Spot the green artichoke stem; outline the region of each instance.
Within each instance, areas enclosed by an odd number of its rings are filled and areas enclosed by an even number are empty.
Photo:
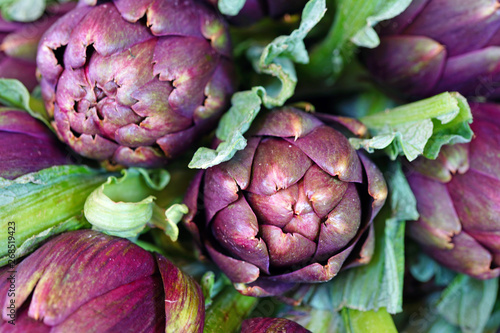
[[[399,124],[408,123],[425,119],[436,118],[458,110],[459,108],[459,103],[458,99],[463,97],[457,93],[450,93],[446,92],[426,99],[400,106],[391,109],[367,116],[363,117],[360,119],[364,124],[370,128],[382,128],[386,126],[394,126]]]
[[[217,295],[212,304],[206,311],[205,319],[205,332],[222,332],[226,333],[237,332],[243,321],[254,309],[258,302],[258,298],[246,296],[244,296],[235,290],[233,286],[228,286]]]
[[[377,311],[362,311],[346,308],[342,308],[342,316],[348,333],[362,333],[366,332],[377,333],[397,333],[397,330],[390,314],[386,310],[385,308],[381,308]]]

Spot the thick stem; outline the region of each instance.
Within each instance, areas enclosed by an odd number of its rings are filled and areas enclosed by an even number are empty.
[[[258,303],[258,298],[251,297],[242,295],[231,286],[228,286],[217,296],[211,306],[206,310],[204,332],[222,332],[227,333],[238,332],[242,322],[252,311]]]
[[[352,309],[344,308],[342,314],[346,328],[348,333],[362,333],[366,332],[377,333],[397,333],[397,330],[390,314],[383,307],[377,311],[361,311]]]
[[[459,112],[459,103],[457,97],[447,92],[435,96],[388,110],[360,118],[361,121],[370,128],[381,128],[385,126],[390,126],[422,120],[435,118],[454,112]]]

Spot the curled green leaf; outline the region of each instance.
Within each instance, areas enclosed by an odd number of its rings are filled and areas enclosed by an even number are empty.
[[[37,98],[31,97],[27,88],[17,79],[12,79],[0,78],[0,103],[3,105],[12,107],[27,111],[32,116],[44,122],[47,126],[51,127],[48,121],[48,117],[42,103]]]
[[[107,181],[91,193],[85,202],[84,211],[85,216],[92,225],[93,229],[105,232],[112,235],[129,238],[137,236],[146,226],[147,223],[152,219],[155,206],[153,193],[164,188],[167,184],[169,179],[169,174],[164,170],[148,171],[138,168],[131,168],[122,171],[123,176],[119,179],[114,176],[109,177]]]
[[[8,239],[8,222],[15,222],[15,243],[18,250],[22,249],[25,242],[31,242],[34,237],[42,236],[51,232],[57,233],[67,230],[66,226],[60,224],[74,217],[81,215],[85,201],[91,192],[106,180],[110,173],[106,173],[100,170],[91,169],[83,166],[69,165],[65,166],[57,166],[24,175],[12,180],[0,178],[0,229],[7,231],[0,235],[0,257],[6,256],[8,249],[7,245]],[[15,255],[23,255],[21,251]]]
[[[234,16],[238,14],[243,7],[246,1],[247,0],[219,0],[218,3],[218,8],[221,13],[225,15],[232,16]]]
[[[465,98],[457,92],[450,93],[446,92],[426,99],[365,116],[360,119],[369,129],[373,137],[364,139],[351,138],[350,143],[356,148],[363,148],[370,152],[379,149],[385,149],[390,158],[394,159],[400,155],[404,155],[410,162],[419,156],[423,154],[426,158],[435,159],[443,145],[448,144],[469,142],[473,136],[469,125],[472,121],[471,110]]]
[[[248,91],[239,92],[233,95],[232,106],[220,121],[216,134],[218,138],[222,140],[216,150],[205,148],[198,149],[189,164],[189,168],[205,169],[231,159],[238,150],[242,150],[246,145],[246,141],[243,135],[248,129],[263,105],[267,108],[282,106],[294,93],[297,79],[293,63],[307,63],[309,59],[303,40],[311,29],[321,20],[326,10],[325,0],[310,0],[303,9],[300,26],[288,36],[282,36],[278,37],[265,47],[257,46],[252,47],[248,50],[247,54],[252,62],[255,70],[259,73],[268,74],[279,79],[279,85],[266,87],[257,86]]]

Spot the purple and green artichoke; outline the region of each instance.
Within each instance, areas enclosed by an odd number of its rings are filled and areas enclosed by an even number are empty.
[[[200,135],[212,129],[227,105],[234,86],[232,71],[230,40],[226,25],[210,6],[196,0],[173,1],[129,0],[125,1],[101,1],[95,6],[81,4],[59,20],[46,32],[39,45],[37,60],[43,99],[59,137],[78,153],[86,157],[118,165],[151,167],[160,166],[188,149]]]
[[[0,177],[8,179],[13,179],[25,174],[38,171],[52,166],[59,165],[72,164],[69,153],[47,126],[24,111],[7,108],[0,108],[0,153],[1,157],[0,170]]]
[[[485,96],[491,98],[500,98],[500,5],[498,0],[465,1],[461,0],[415,0],[402,14],[391,20],[380,23],[381,44],[373,50],[364,50],[362,58],[369,70],[381,83],[410,98],[421,98],[447,91],[457,91],[466,96]]]
[[[2,310],[1,332],[180,332],[203,332],[204,320],[204,298],[199,285],[161,255],[151,253],[125,239],[114,237],[88,230],[81,230],[66,233],[52,239],[13,268],[7,266],[0,270],[0,302]]]
[[[70,10],[75,7],[75,3],[65,3],[67,4],[49,6],[43,16],[35,22],[26,23],[16,22],[9,22],[0,17],[0,78],[8,78],[17,79],[23,83],[31,92],[38,84],[36,77],[36,53],[38,44],[43,34],[57,19]]]
[[[186,224],[204,251],[222,270],[242,294],[256,296],[280,295],[300,284],[322,282],[332,279],[341,268],[368,262],[374,249],[372,220],[385,201],[387,190],[385,182],[380,171],[365,155],[357,153],[350,145],[347,137],[329,125],[340,127],[346,126],[354,132],[362,132],[366,128],[356,120],[318,114],[313,115],[291,108],[283,108],[263,115],[250,129],[246,148],[236,153],[232,160],[199,172],[187,192],[185,200],[190,212],[185,217]]]
[[[241,333],[273,333],[277,332],[288,333],[310,333],[310,331],[293,321],[283,318],[268,318],[261,317],[255,318],[247,319],[243,321],[242,326]]]
[[[418,159],[410,165],[410,172],[407,178],[417,200],[417,206],[420,217],[418,221],[409,223],[409,235],[421,244],[425,252],[443,265],[456,271],[470,275],[476,278],[485,279],[500,276],[500,106],[492,104],[472,104],[474,121],[470,126],[476,135],[470,143],[445,146],[436,160]]]

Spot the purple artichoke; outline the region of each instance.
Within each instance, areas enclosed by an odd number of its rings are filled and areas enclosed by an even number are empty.
[[[257,22],[266,17],[277,18],[287,14],[292,14],[300,12],[307,2],[307,0],[246,0],[244,6],[237,15],[228,17],[230,22],[236,25],[249,25]],[[206,0],[215,6],[218,4],[218,0]]]
[[[71,164],[70,156],[56,137],[45,125],[24,111],[5,108],[0,108],[0,153],[2,161],[0,164],[0,177],[9,179],[13,179],[25,174],[47,168],[56,165],[60,165]]]
[[[409,235],[420,243],[428,254],[442,264],[452,269],[479,278],[484,279],[500,276],[500,197],[499,193],[500,183],[500,106],[491,104],[472,104],[474,121],[470,126],[476,135],[470,143],[445,146],[436,160],[417,159],[411,166],[412,172],[407,177],[410,185],[417,199],[417,206],[420,216],[419,220],[409,224]]]
[[[368,68],[380,82],[410,98],[421,98],[447,91],[457,91],[466,96],[484,96],[492,98],[500,98],[500,4],[498,0],[465,1],[461,0],[414,0],[404,13],[389,21],[381,22],[381,43],[376,49],[363,51],[363,60]]]
[[[36,21],[30,23],[8,22],[0,18],[0,77],[17,79],[23,83],[30,91],[34,89],[38,82],[36,78],[36,52],[39,41],[45,31],[59,18],[68,11],[75,7],[74,2],[61,5],[49,6],[46,11],[46,14]]]
[[[84,156],[113,164],[150,167],[163,165],[168,161],[186,150],[198,136],[212,128],[225,108],[233,89],[230,41],[225,24],[209,6],[195,0],[176,1],[133,0],[121,1],[101,1],[97,6],[79,6],[59,20],[49,29],[40,42],[37,63],[41,78],[42,95],[59,137],[78,153]]]
[[[25,259],[14,268],[7,266],[0,271],[0,300],[3,322],[0,321],[0,332],[184,332],[203,332],[204,320],[204,301],[200,286],[161,255],[148,252],[127,240],[88,230],[80,230],[63,234],[51,240]]]
[[[293,321],[283,318],[260,318],[256,318],[246,319],[242,324],[242,328],[241,333],[273,333],[277,332],[288,333],[309,333],[311,332]]]
[[[318,114],[314,116],[292,108],[285,108],[265,114],[252,126],[246,148],[236,154],[232,160],[200,172],[194,179],[184,199],[190,211],[185,217],[186,224],[204,250],[231,280],[242,294],[256,296],[278,295],[302,283],[311,283],[327,281],[333,278],[341,268],[368,261],[373,247],[372,219],[384,203],[387,192],[385,181],[377,167],[362,154],[357,154],[344,135],[326,124],[338,126],[344,125],[355,131],[364,129],[363,125],[354,120]],[[200,189],[202,205],[198,208],[197,203]]]

